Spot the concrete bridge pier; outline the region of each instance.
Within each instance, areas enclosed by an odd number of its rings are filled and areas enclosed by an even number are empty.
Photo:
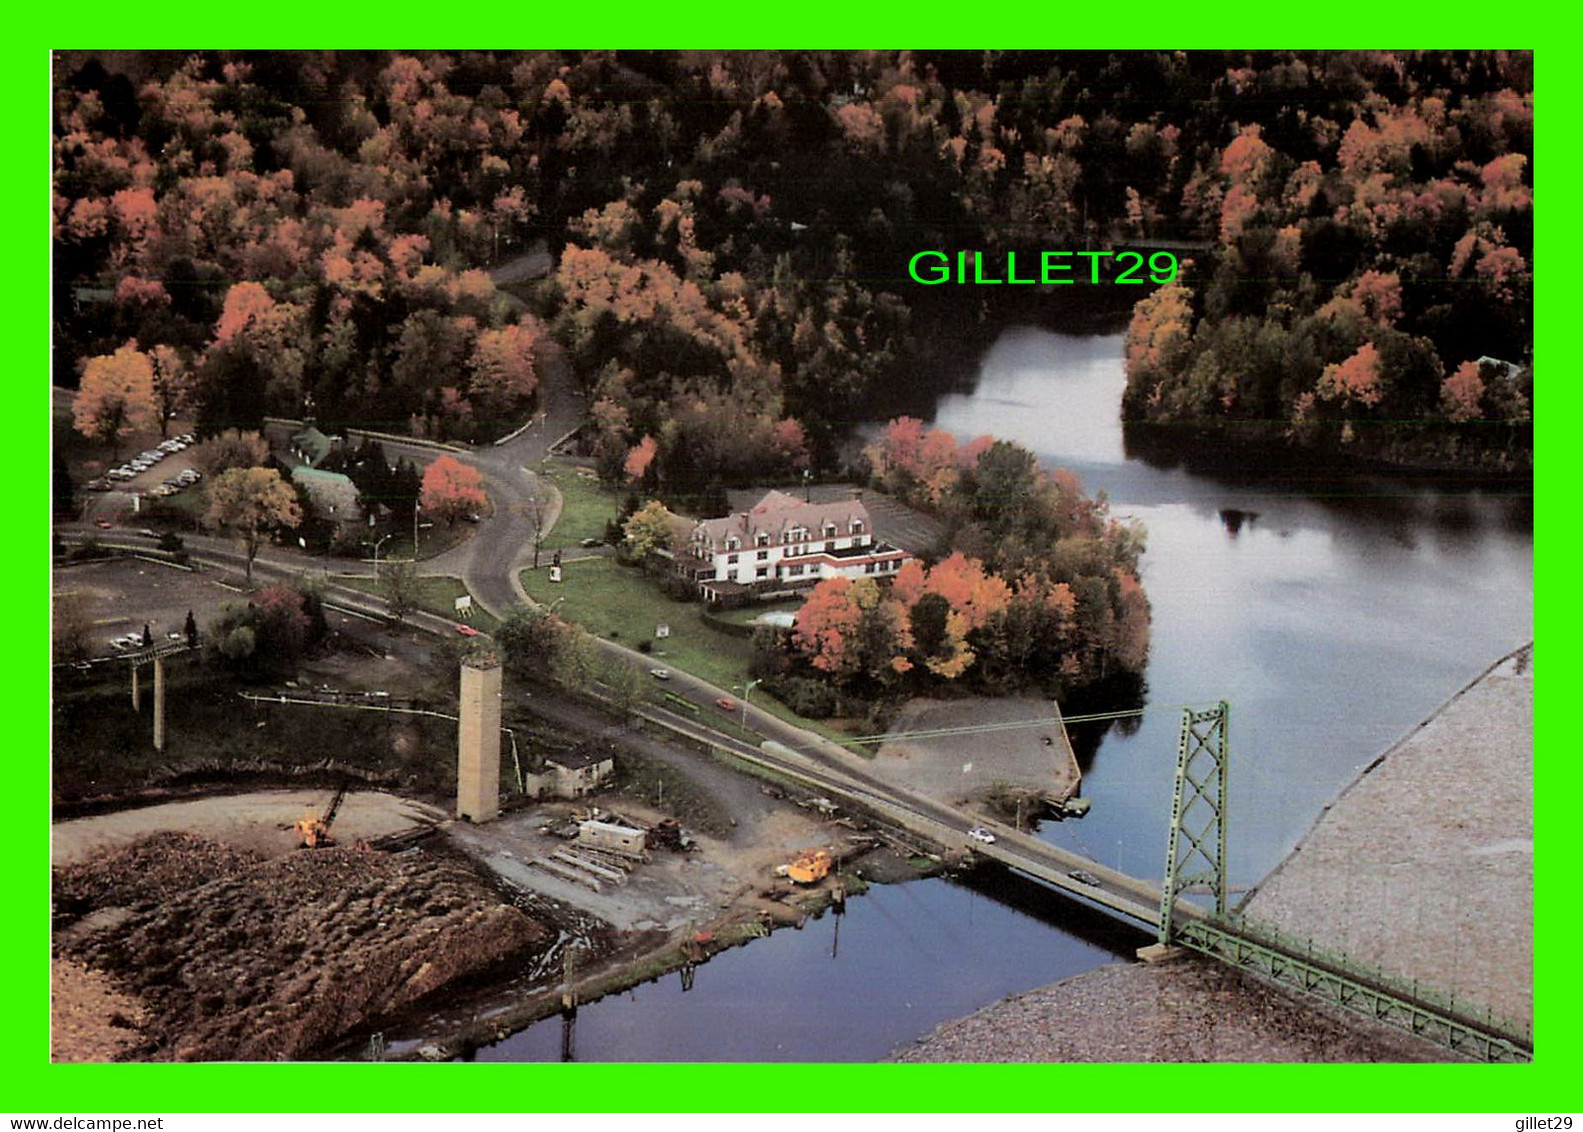
[[[154,663],[153,742],[156,750],[163,751],[166,745],[165,724],[165,672],[162,657],[155,657]],[[134,667],[134,682],[136,679],[136,671]]]
[[[140,683],[139,666],[134,663],[131,667],[131,694],[132,704],[135,712],[140,712],[141,708],[140,693]]]

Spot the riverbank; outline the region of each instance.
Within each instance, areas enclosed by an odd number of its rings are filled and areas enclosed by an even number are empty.
[[[1245,901],[1246,914],[1338,952],[1526,1021],[1532,1019],[1532,644],[1503,658],[1365,768],[1323,813],[1297,847]],[[1198,1061],[1273,1062],[1446,1060],[1447,1055],[1386,1027],[1326,1007],[1194,956],[1161,966],[1113,965],[1016,996],[943,1026],[894,1056],[904,1062]]]
[[[1394,1031],[1342,1017],[1209,961],[1186,958],[1162,965],[1114,964],[1003,1000],[968,1017],[948,1023],[893,1056],[895,1062],[916,1063],[1203,1062],[1410,1062],[1434,1060],[1435,1051]]]

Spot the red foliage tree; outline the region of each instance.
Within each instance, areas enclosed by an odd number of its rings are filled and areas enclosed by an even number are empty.
[[[623,467],[628,479],[634,481],[641,480],[650,468],[657,453],[657,442],[653,436],[645,435],[640,442],[632,447],[627,454]]]
[[[843,577],[825,579],[815,586],[798,612],[792,642],[806,655],[813,666],[839,679],[855,675],[859,669],[860,657],[857,645],[863,614],[851,581]]]
[[[448,455],[439,457],[426,468],[422,478],[420,502],[425,511],[450,523],[463,516],[477,511],[485,505],[486,497],[482,484],[482,475],[478,470]]]

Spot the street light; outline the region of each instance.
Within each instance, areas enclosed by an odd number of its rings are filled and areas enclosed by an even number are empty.
[[[381,537],[373,543],[373,559],[374,571],[377,577],[378,559],[379,550],[385,541],[393,537],[394,531]],[[365,540],[364,545],[368,545]]]
[[[414,543],[412,557],[414,563],[418,560],[419,540],[419,513],[421,509],[420,505],[414,504],[413,527],[413,537]],[[432,528],[433,523],[426,523],[422,525],[424,529]]]
[[[746,717],[748,702],[748,697],[754,687],[763,681],[760,679],[756,679],[747,683],[743,692],[742,711],[742,720],[741,725],[744,731],[747,729],[746,721]]]

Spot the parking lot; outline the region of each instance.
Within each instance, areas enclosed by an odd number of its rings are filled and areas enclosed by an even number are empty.
[[[81,563],[54,570],[53,587],[56,595],[73,591],[85,600],[92,627],[89,642],[92,657],[115,655],[111,639],[137,633],[139,637],[146,622],[155,640],[183,631],[187,611],[192,610],[200,629],[213,619],[223,602],[237,600],[237,593],[182,569],[131,559],[114,559]]]
[[[104,473],[89,480],[82,486],[83,518],[95,521],[112,520],[135,513],[140,505],[190,489],[201,481],[202,473],[195,467],[191,454],[190,433],[164,442],[168,447],[162,451],[156,445],[105,469]],[[159,460],[146,459],[156,453],[160,455]]]
[[[122,490],[157,496],[170,494],[197,481],[202,476],[183,455],[195,440],[192,434],[186,433],[165,440],[128,458],[120,464],[109,468],[101,475],[89,480],[84,487],[91,492]]]

